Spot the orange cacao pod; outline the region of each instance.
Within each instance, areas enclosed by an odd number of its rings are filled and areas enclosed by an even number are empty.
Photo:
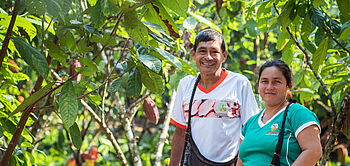
[[[144,102],[143,105],[143,109],[147,117],[152,123],[157,124],[159,120],[159,114],[158,109],[154,101],[149,97],[147,97]]]

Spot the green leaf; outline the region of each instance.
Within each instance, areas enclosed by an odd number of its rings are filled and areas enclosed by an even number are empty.
[[[106,34],[102,37],[95,36],[97,35],[91,37],[90,41],[93,42],[101,43],[104,46],[115,46],[117,43],[115,39],[116,38],[107,34]]]
[[[172,10],[180,16],[185,18],[186,16],[187,11],[189,7],[189,0],[159,0],[163,5]]]
[[[327,36],[326,32],[321,28],[318,28],[315,34],[315,43],[318,47],[321,43]]]
[[[38,34],[36,34],[37,32],[35,26],[33,26],[33,24],[25,18],[20,16],[17,16],[16,19],[15,24],[13,28],[13,32],[17,32],[20,30],[17,28],[21,27],[28,35],[30,40],[31,40]],[[0,13],[0,25],[4,26],[5,28],[6,29],[7,29],[10,23],[11,19],[11,15],[8,15],[4,13]]]
[[[56,82],[52,82],[48,84],[47,85],[36,92],[27,98],[12,112],[11,113],[9,116],[11,116],[19,112],[21,112],[25,110],[28,106],[32,104],[40,98],[50,90],[51,90],[51,88],[55,83]]]
[[[4,135],[10,136],[12,137],[7,139],[11,139],[16,130],[16,128],[17,124],[10,118],[7,118],[1,117],[0,120],[1,123],[3,128],[7,133],[4,133]],[[21,136],[30,142],[33,143],[33,136],[32,136],[27,128],[24,128],[22,134],[21,132]]]
[[[182,70],[182,64],[175,56],[164,50],[157,48],[156,47],[156,51],[163,57],[160,59],[164,59],[163,58],[167,60],[169,63],[175,67],[176,67],[181,70]],[[152,55],[154,55],[153,53]]]
[[[101,99],[100,95],[97,95],[89,94],[88,97],[92,103],[94,103],[96,105],[100,105],[101,103],[102,97]]]
[[[88,46],[88,39],[84,37],[84,38],[81,39],[78,44],[78,52],[82,54],[93,51],[93,47],[92,46]]]
[[[289,16],[290,16],[292,10],[294,6],[295,1],[291,1],[287,3],[285,8],[283,9],[281,13],[278,17],[277,20],[280,26],[281,26],[284,30],[287,25],[288,27],[291,22],[292,21]]]
[[[151,22],[159,25],[171,35],[169,36],[172,36],[176,38],[178,38],[180,37],[177,26],[174,21],[172,16],[170,16],[170,15],[160,2],[156,0],[152,0],[151,3],[149,3],[146,5],[148,9],[145,14],[145,19]]]
[[[91,7],[91,20],[94,25],[95,28],[98,29],[103,26],[106,19],[105,15],[100,11],[103,11],[102,2],[103,4],[104,0],[98,0],[98,1],[95,6]]]
[[[318,9],[313,7],[310,7],[307,13],[310,19],[313,24],[319,27],[321,27],[325,25],[325,21],[326,19],[322,12]]]
[[[187,30],[191,30],[195,29],[196,26],[198,22],[197,22],[195,18],[191,17],[187,17],[183,22],[183,27],[187,29]]]
[[[45,8],[48,14],[54,17],[56,17],[60,14],[61,10],[61,6],[60,5],[57,1],[58,0],[44,0],[45,4],[46,4],[46,8]]]
[[[78,60],[82,65],[86,65],[86,67],[84,67],[80,68],[80,73],[86,76],[90,76],[94,74],[94,73],[98,71],[97,65],[92,60],[85,58],[79,58],[79,60]]]
[[[69,133],[73,144],[77,149],[80,149],[82,144],[82,140],[80,130],[77,124],[78,123],[74,123],[69,129]]]
[[[136,11],[131,10],[133,11],[126,12],[124,15],[124,21],[125,29],[130,37],[133,39],[134,43],[141,42],[141,44],[145,46],[148,45],[148,30],[146,26],[141,22],[140,22],[136,12]]]
[[[29,12],[29,13],[38,15],[42,15],[45,14],[46,10],[47,7],[45,2],[43,1],[45,0],[27,0],[25,1],[24,2],[25,6]]]
[[[72,33],[73,32],[68,31],[64,34],[62,35],[64,36],[59,36],[59,40],[61,44],[62,46],[62,44],[66,46],[67,48],[73,52],[77,51],[76,50],[76,42],[74,37]]]
[[[302,41],[305,46],[311,53],[315,53],[316,50],[316,46],[309,40],[309,36],[310,36],[312,30],[311,29],[311,21],[309,17],[305,17],[303,22],[302,25],[301,31],[302,33],[302,38],[301,36]]]
[[[221,33],[222,32],[220,28],[212,22],[203,17],[199,15],[193,14],[195,13],[190,12],[189,14],[197,20],[205,25],[206,25],[211,28]]]
[[[324,39],[319,46],[316,51],[314,55],[313,54],[312,63],[314,71],[318,74],[321,70],[321,66],[326,58],[328,47],[328,37]]]
[[[343,25],[341,29],[341,34],[339,38],[339,40],[347,40],[349,36],[350,32],[350,20],[344,24]]]
[[[49,55],[54,59],[58,61],[63,65],[66,67],[68,67],[68,63],[67,65],[66,59],[69,59],[69,57],[61,48],[56,45],[51,41],[45,40],[44,42],[45,46],[49,49]]]
[[[293,60],[294,55],[294,51],[292,47],[293,46],[293,42],[294,41],[290,40],[287,45],[283,50],[282,55],[282,60],[285,62],[289,65],[291,65],[291,64]]]
[[[148,30],[148,32],[149,36],[150,36],[154,39],[163,44],[164,44],[169,47],[173,47],[171,43],[165,38],[162,37],[156,33],[152,32],[154,31]]]
[[[117,78],[119,79],[114,80],[111,84],[108,90],[109,92],[114,93],[119,92],[122,87],[122,78]]]
[[[41,55],[39,51],[34,48],[24,40],[22,38],[18,37],[13,39],[15,46],[18,51],[19,52],[26,63],[39,74],[43,77],[46,78],[49,72],[49,69],[48,64],[45,57],[42,55]]]
[[[345,22],[350,20],[350,7],[349,9],[350,0],[336,0],[338,7],[339,10],[341,14],[340,20],[341,18],[342,22]]]
[[[91,6],[95,6],[95,4],[96,4],[98,0],[88,0],[88,2]]]
[[[77,95],[76,94],[75,89],[71,80],[67,80],[63,85],[61,93],[59,97],[59,112],[61,116],[63,123],[66,128],[69,128],[74,124],[77,117],[78,111]]]
[[[142,83],[140,74],[139,70],[136,69],[138,68],[135,68],[130,72],[127,87],[127,96],[130,97],[138,97],[141,92],[142,87]]]
[[[273,3],[271,2],[273,1],[264,1],[259,7],[257,11],[257,25],[260,31],[263,32],[267,31],[268,25],[267,27],[269,17],[271,13],[271,7]]]
[[[3,103],[8,110],[12,112],[15,108],[15,107],[12,103],[11,105],[11,101],[7,100],[9,99],[5,97],[8,96],[4,94],[0,94],[0,103]]]
[[[249,35],[249,36],[256,37],[258,34],[258,28],[255,21],[252,19],[251,19],[248,21],[247,22],[245,26]]]
[[[157,73],[159,72],[162,66],[162,62],[157,58],[151,55],[146,55],[140,54],[142,55],[139,55],[138,59],[146,66],[150,69]]]
[[[325,0],[314,0],[313,2],[313,6],[316,8],[320,6],[320,4],[321,6],[324,1]]]
[[[188,74],[195,76],[197,75],[197,74],[193,68],[190,64],[187,64],[189,63],[185,61],[180,58],[177,57],[177,59],[181,62],[182,66],[182,70]]]
[[[305,71],[302,69],[298,70],[294,75],[293,80],[293,86],[295,87],[299,85],[299,84],[302,80],[305,74]]]
[[[288,43],[290,39],[290,35],[286,29],[284,29],[283,28],[282,33],[279,37],[277,41],[277,46],[276,46],[279,52],[280,51],[284,49],[284,48]]]
[[[146,87],[148,89],[152,92],[156,94],[160,94],[164,93],[164,82],[163,78],[159,75],[150,70],[142,64],[140,63],[138,63],[137,66],[137,68],[140,72],[142,82]]]
[[[12,77],[14,81],[20,81],[25,80],[29,81],[30,79],[26,74],[18,72],[19,73],[14,73],[10,76]]]

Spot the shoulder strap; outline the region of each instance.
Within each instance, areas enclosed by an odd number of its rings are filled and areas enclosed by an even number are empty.
[[[185,137],[185,141],[182,155],[181,166],[188,165],[187,157],[189,157],[186,155],[189,155],[189,151],[188,153],[185,152],[191,150],[188,147],[189,141],[190,143],[191,133],[191,114],[192,104],[194,97],[196,89],[197,86],[200,79],[200,74],[199,74],[195,82],[192,92],[189,105],[188,119],[186,132]]]
[[[276,146],[275,151],[273,155],[273,158],[271,163],[270,166],[279,166],[280,164],[280,155],[283,142],[284,132],[286,116],[287,116],[288,109],[291,104],[297,102],[293,99],[291,99],[284,112],[283,120],[282,124],[278,137],[278,141]]]

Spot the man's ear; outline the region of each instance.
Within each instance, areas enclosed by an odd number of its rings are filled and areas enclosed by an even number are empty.
[[[193,49],[191,49],[192,58],[194,59],[195,54],[195,50]]]
[[[223,52],[224,60],[223,62],[225,62],[226,58],[227,58],[228,52],[226,49],[224,53]]]

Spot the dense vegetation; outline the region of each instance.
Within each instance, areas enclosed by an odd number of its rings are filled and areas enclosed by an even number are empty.
[[[350,141],[350,103],[349,99],[350,87],[350,15],[349,0],[269,0],[263,1],[219,0],[67,0],[1,0],[0,5],[0,92],[0,165],[64,165],[68,163],[82,165],[164,165],[169,163],[171,139],[174,127],[168,124],[178,81],[188,74],[196,75],[197,69],[191,59],[190,52],[197,32],[205,28],[213,28],[224,35],[229,54],[224,67],[232,71],[244,74],[251,80],[252,85],[256,84],[256,69],[267,60],[274,58],[280,58],[292,66],[293,74],[293,94],[298,101],[317,114],[321,123],[322,130],[321,137],[324,148],[321,166],[330,160],[344,164],[350,160],[345,153]],[[142,104],[148,96],[154,100],[159,109],[160,118],[158,124],[151,123],[146,117]],[[264,105],[256,94],[259,106]]]

